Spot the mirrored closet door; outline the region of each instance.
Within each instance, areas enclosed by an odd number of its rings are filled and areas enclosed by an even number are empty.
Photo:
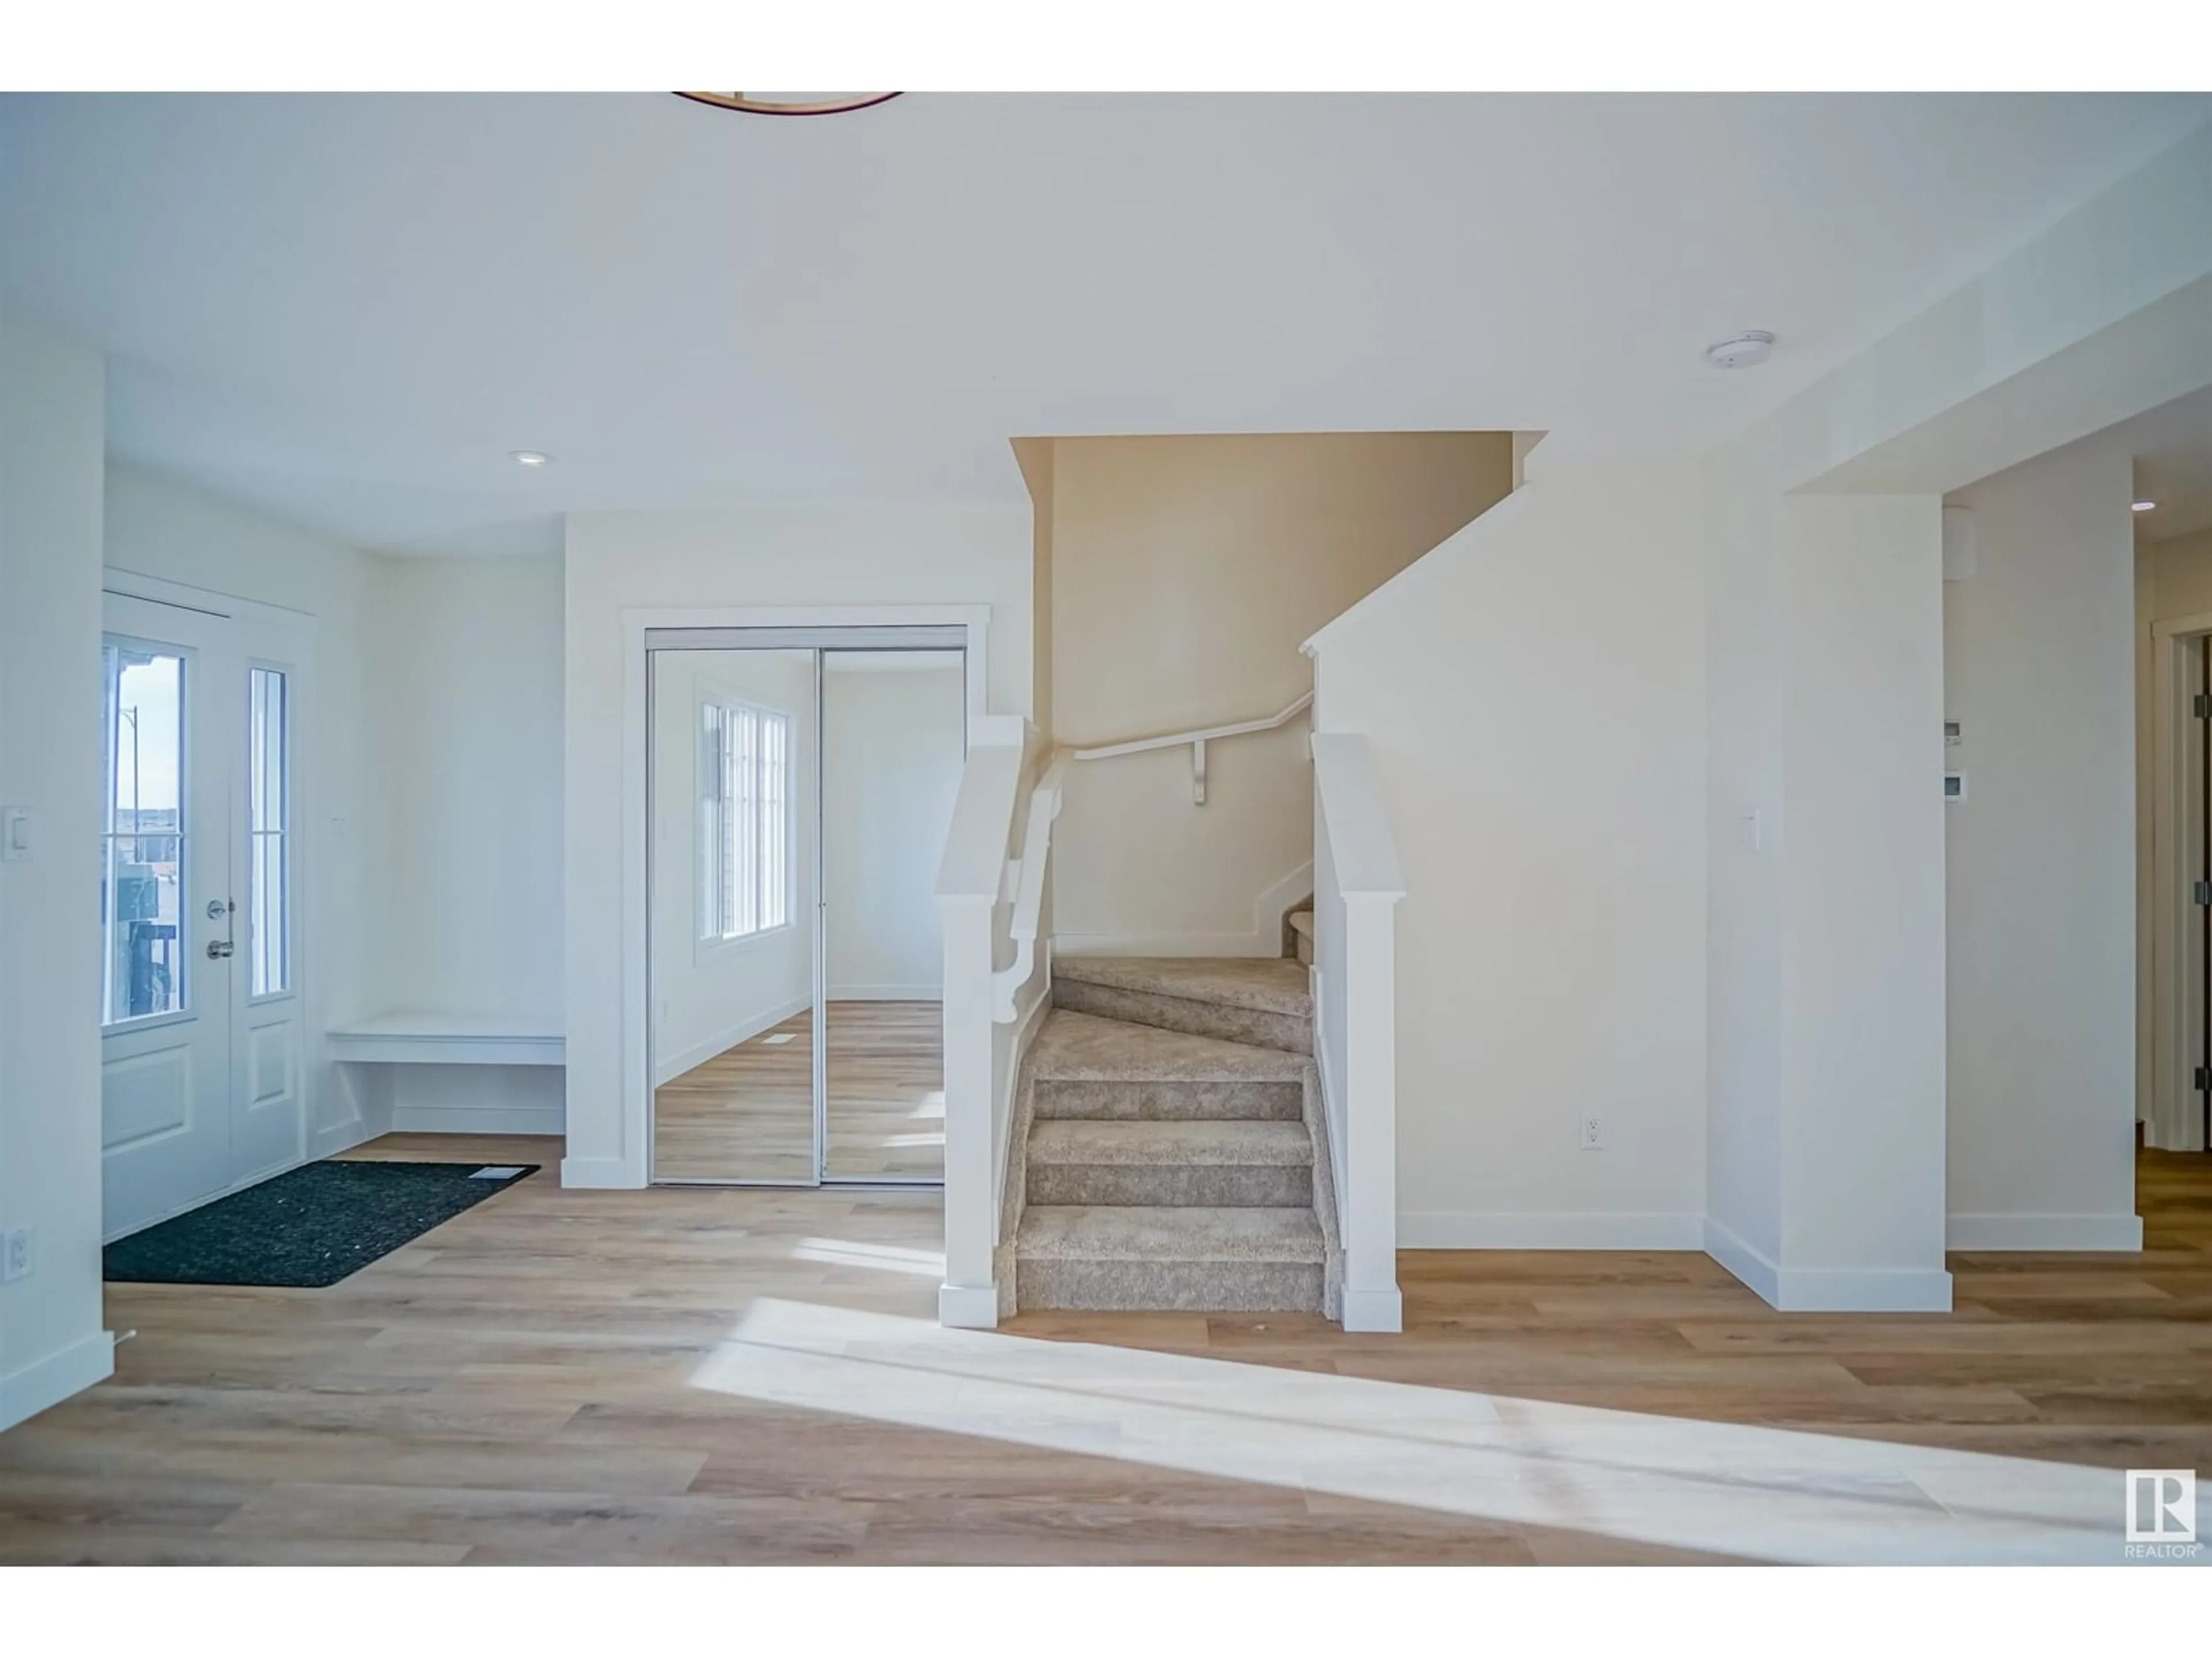
[[[941,1182],[944,1126],[939,927],[933,886],[965,750],[965,638],[960,629],[777,629],[657,630],[648,635],[649,943],[653,1179],[658,1182],[795,1185]]]

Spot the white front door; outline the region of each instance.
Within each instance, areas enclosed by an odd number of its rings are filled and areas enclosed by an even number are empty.
[[[209,611],[111,593],[107,600],[101,662],[106,694],[101,908],[102,951],[104,1234],[114,1238],[297,1161],[302,1152],[301,996],[295,963],[296,812],[290,755],[297,669],[268,653],[252,623]]]

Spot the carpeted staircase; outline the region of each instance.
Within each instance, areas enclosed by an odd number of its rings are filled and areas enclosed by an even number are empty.
[[[999,1279],[1018,1309],[1338,1311],[1340,1266],[1313,1049],[1308,970],[1295,960],[1069,957],[1054,958],[1053,1003],[1025,1060],[1012,1131],[1018,1151],[1008,1172]]]

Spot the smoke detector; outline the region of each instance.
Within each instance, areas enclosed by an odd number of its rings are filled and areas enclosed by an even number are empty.
[[[1734,369],[1753,367],[1764,363],[1770,356],[1776,337],[1771,331],[1748,331],[1707,347],[1705,359],[1714,367],[1724,369]]]

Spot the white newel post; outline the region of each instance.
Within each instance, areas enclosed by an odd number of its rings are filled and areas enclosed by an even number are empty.
[[[1009,717],[981,716],[975,721],[936,887],[943,933],[943,1036],[945,1093],[945,1277],[939,1293],[941,1324],[985,1328],[997,1323],[998,1297],[993,1274],[997,1217],[996,1042],[994,1005],[997,906],[1000,899],[1024,754],[1024,723]]]
[[[995,1223],[993,1115],[993,900],[988,896],[941,897],[944,960],[942,1004],[945,1128],[945,1203],[946,1274],[939,1296],[941,1324],[986,1328],[996,1323],[998,1300],[993,1273]]]
[[[1396,893],[1345,893],[1345,1031],[1346,1146],[1343,1328],[1347,1331],[1396,1332],[1402,1328],[1401,1298],[1395,1276],[1395,916]]]
[[[1406,886],[1371,746],[1360,734],[1317,732],[1311,740],[1316,774],[1316,915],[1323,1086],[1341,1167],[1336,1170],[1340,1231],[1344,1252],[1342,1323],[1346,1331],[1397,1332],[1402,1328],[1401,1299],[1395,1276],[1396,1239],[1395,910]]]

